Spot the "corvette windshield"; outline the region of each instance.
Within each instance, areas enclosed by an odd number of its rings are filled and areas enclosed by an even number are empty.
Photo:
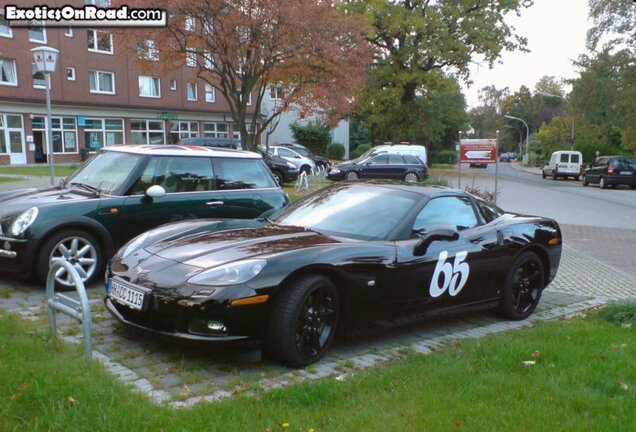
[[[298,202],[279,213],[272,221],[277,224],[306,227],[330,235],[369,240],[386,240],[391,232],[404,218],[420,199],[419,195],[411,192],[368,185],[343,185],[331,188]]]
[[[98,154],[87,163],[69,177],[66,181],[67,184],[91,189],[109,194],[121,188],[123,184],[130,175],[133,169],[140,160],[142,156],[122,152],[109,151]]]

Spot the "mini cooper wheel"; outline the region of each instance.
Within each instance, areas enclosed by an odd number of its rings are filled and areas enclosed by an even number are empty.
[[[499,311],[506,317],[513,320],[521,320],[526,318],[532,314],[539,302],[544,286],[544,270],[542,262],[536,254],[532,252],[524,252],[518,257],[514,261],[506,278],[501,301],[499,307]]]
[[[404,181],[408,183],[416,183],[419,181],[419,177],[414,173],[407,173],[404,177]]]
[[[345,178],[345,179],[350,181],[353,180],[357,180],[359,177],[357,173],[353,171],[346,173]]]
[[[54,261],[64,260],[71,263],[77,271],[84,284],[87,284],[98,274],[101,267],[102,257],[99,244],[95,238],[90,234],[81,230],[66,230],[55,234],[44,243],[37,258],[37,265],[36,270],[40,281],[46,282],[47,277],[50,266]],[[56,285],[61,288],[72,288],[74,285],[70,274],[64,269],[59,269],[55,274]]]
[[[339,309],[339,300],[336,288],[328,278],[318,275],[313,275],[300,278],[291,284],[281,295],[277,301],[272,312],[265,351],[268,355],[281,362],[292,367],[302,367],[318,361],[324,355],[331,343],[336,332]]]

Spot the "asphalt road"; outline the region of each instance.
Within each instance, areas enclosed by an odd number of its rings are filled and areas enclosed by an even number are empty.
[[[500,163],[498,175],[498,205],[508,211],[545,216],[555,219],[561,224],[581,225],[623,229],[636,229],[636,191],[626,187],[602,190],[596,186],[583,187],[580,182],[572,180],[561,180],[542,179],[540,175],[517,170],[507,163]],[[491,165],[487,169],[463,168],[462,173],[462,187],[473,184],[484,190],[494,191],[495,166]],[[457,177],[451,180],[457,186]]]
[[[549,217],[558,221],[561,227],[565,244],[633,276],[636,276],[636,206],[636,191],[626,187],[602,190],[596,186],[583,187],[580,182],[572,180],[560,180],[542,179],[540,174],[521,171],[506,163],[499,164],[498,187],[499,192],[498,205],[505,210],[525,214],[531,214]],[[462,171],[462,189],[467,185],[476,186],[483,190],[494,191],[495,169],[494,165],[486,169],[479,169],[464,167]],[[457,175],[450,180],[457,186]]]

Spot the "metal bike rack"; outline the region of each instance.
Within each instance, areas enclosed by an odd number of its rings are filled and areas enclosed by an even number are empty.
[[[52,262],[47,278],[46,288],[49,322],[51,332],[54,338],[57,338],[56,317],[57,310],[67,315],[81,323],[83,328],[85,359],[92,359],[92,350],[91,327],[92,320],[90,306],[83,281],[71,263],[64,260]],[[72,280],[79,296],[79,301],[60,293],[55,293],[55,274],[60,268],[64,268],[71,276]]]

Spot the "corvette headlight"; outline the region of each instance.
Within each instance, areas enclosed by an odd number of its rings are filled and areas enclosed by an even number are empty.
[[[18,236],[25,232],[33,223],[36,219],[38,215],[39,211],[37,207],[32,207],[19,215],[13,222],[10,228],[10,233],[14,236]]]
[[[121,256],[123,258],[124,258],[134,251],[138,249],[145,241],[148,237],[150,233],[151,232],[147,231],[134,239],[126,245]]]
[[[296,169],[296,166],[290,162],[286,162],[286,163],[289,168]]]
[[[218,286],[234,285],[247,282],[259,274],[265,266],[267,261],[263,259],[251,259],[236,262],[216,267],[202,272],[189,279],[188,283],[195,285]]]

